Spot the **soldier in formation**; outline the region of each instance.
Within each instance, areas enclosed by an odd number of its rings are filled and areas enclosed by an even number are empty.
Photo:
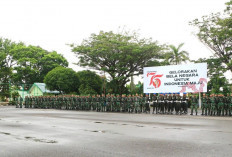
[[[164,114],[171,114],[182,115],[188,113],[188,107],[190,107],[191,111],[190,115],[198,114],[199,103],[199,99],[198,94],[189,94],[188,96],[184,92],[182,97],[179,93],[168,93],[154,94],[152,95],[144,94],[138,95],[116,95],[110,94],[104,95],[88,95],[84,96],[72,95],[45,96],[26,96],[24,102],[25,108],[31,108],[54,109],[77,110],[89,111],[106,112],[116,112],[139,113],[143,113]],[[224,96],[220,94],[212,94],[209,96],[204,93],[201,99],[202,105],[202,115],[209,116],[232,116],[232,94],[230,95]],[[23,103],[23,99],[19,96],[16,100],[16,107],[22,107]]]

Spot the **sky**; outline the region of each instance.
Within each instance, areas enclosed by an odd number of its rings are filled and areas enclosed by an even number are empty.
[[[100,30],[117,32],[124,28],[127,30],[134,30],[138,32],[141,37],[150,38],[162,44],[172,44],[176,46],[184,42],[183,50],[189,52],[191,59],[195,59],[212,56],[212,52],[200,42],[194,34],[196,28],[189,25],[189,22],[195,19],[211,13],[222,12],[225,8],[225,3],[230,0],[0,0],[0,37],[7,38],[17,42],[21,41],[28,45],[32,45],[39,46],[50,51],[56,51],[64,56],[69,62],[69,66],[77,71],[84,69],[72,64],[78,62],[77,57],[71,52],[71,48],[67,45],[72,43],[79,44],[93,33],[99,33]]]

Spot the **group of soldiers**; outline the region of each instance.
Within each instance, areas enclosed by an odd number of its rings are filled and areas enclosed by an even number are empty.
[[[164,114],[175,114],[179,115],[184,114],[188,114],[188,107],[190,107],[191,111],[190,115],[196,114],[198,114],[199,103],[199,99],[198,94],[191,94],[187,96],[185,92],[181,97],[180,93],[172,94],[164,94],[159,94],[145,95],[121,95],[123,96],[110,94],[106,95],[79,96],[77,95],[69,95],[47,96],[33,96],[25,97],[25,101],[22,101],[22,98],[17,99],[16,107],[22,107],[23,105],[27,108],[57,109],[76,110],[92,111],[103,112],[118,112],[139,113],[143,113]],[[201,101],[202,105],[201,107],[202,111],[202,115],[232,116],[232,94],[226,96],[213,94],[209,96],[210,95],[203,94]]]
[[[225,96],[222,94],[211,94],[210,96],[205,94],[203,94],[203,97],[201,101],[202,103],[202,108],[201,106],[202,111],[202,115],[207,115],[228,116],[232,116],[232,94],[229,94],[228,92],[227,96]]]

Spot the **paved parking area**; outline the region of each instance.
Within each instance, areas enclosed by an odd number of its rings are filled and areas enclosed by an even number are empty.
[[[44,109],[20,109],[12,107],[0,107],[0,157],[68,157],[103,156],[107,157],[116,156],[146,156],[144,157],[153,156],[207,156],[211,157],[225,156],[232,157],[232,117],[209,117],[184,115],[186,116],[166,115],[136,114],[120,113],[108,113],[90,112]]]

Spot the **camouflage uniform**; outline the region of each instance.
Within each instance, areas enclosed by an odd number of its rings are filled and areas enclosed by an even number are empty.
[[[152,113],[153,115],[155,111],[157,115],[158,111],[158,102],[156,94],[154,93],[151,99],[152,103],[152,108],[153,106]]]
[[[207,108],[207,100],[205,94],[203,94],[203,96],[201,100],[202,104],[201,108],[202,112],[202,114],[200,115],[205,115],[206,113],[207,116],[206,106]],[[205,114],[204,114],[204,113],[205,113]]]
[[[190,105],[191,110],[191,114],[189,115],[193,115],[193,111],[194,109],[197,116],[198,103],[198,100],[196,96],[197,95],[194,95],[191,100],[191,107]]]

